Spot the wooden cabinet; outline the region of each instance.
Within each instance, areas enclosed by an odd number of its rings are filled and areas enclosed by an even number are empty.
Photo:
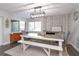
[[[13,33],[11,34],[10,35],[10,41],[11,43],[16,42],[20,40],[21,40],[21,34],[23,33]]]

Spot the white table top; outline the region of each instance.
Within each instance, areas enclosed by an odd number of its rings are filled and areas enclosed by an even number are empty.
[[[63,43],[64,40],[58,37],[52,36],[52,37],[49,35],[44,36],[40,36],[36,34],[30,34],[26,35],[22,35],[22,37],[30,38],[43,40],[54,41],[62,41]]]

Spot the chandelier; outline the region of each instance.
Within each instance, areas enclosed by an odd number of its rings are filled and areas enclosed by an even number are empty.
[[[42,6],[37,6],[39,7],[34,7],[34,12],[33,12],[29,15],[33,18],[35,18],[45,16],[45,12],[42,10]]]

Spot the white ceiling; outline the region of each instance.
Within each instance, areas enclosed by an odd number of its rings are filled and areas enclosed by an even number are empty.
[[[20,8],[26,6],[31,5],[31,3],[0,3],[0,9],[10,12],[16,10],[14,9]]]
[[[29,13],[34,11],[32,11],[33,8],[38,6],[42,6],[42,9],[45,11],[46,15],[50,15],[61,14],[66,14],[72,12],[74,9],[79,8],[79,4],[77,3],[43,3],[45,4],[37,3],[0,3],[0,9],[6,11],[10,13],[19,12],[25,11]]]

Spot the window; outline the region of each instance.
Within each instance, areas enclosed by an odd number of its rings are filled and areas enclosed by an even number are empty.
[[[20,21],[20,32],[24,30],[25,30],[25,21]]]
[[[27,30],[31,31],[34,31],[34,22],[29,22],[29,29]]]
[[[37,22],[29,22],[28,27],[28,31],[36,32],[40,32],[41,30],[41,22],[35,21]]]
[[[25,30],[25,21],[12,20],[11,23],[11,31],[14,32],[20,32],[24,30]]]
[[[41,22],[35,22],[35,29],[34,27],[35,31],[41,31]]]
[[[11,20],[11,31],[14,32],[19,32],[19,21],[15,20]]]

